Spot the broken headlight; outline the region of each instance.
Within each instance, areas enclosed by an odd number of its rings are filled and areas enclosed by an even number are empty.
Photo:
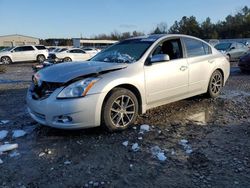
[[[73,98],[82,97],[86,96],[88,92],[92,87],[99,79],[100,78],[86,78],[88,79],[81,80],[73,83],[67,86],[58,94],[57,98],[61,99],[64,98]]]

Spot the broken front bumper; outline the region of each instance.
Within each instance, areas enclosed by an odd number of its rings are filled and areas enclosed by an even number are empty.
[[[84,97],[80,98],[66,99],[58,99],[56,98],[59,93],[62,90],[59,88],[52,93],[48,98],[41,100],[36,100],[32,98],[32,93],[28,90],[26,98],[29,113],[33,119],[41,124],[57,128],[66,129],[76,129],[94,127],[99,126],[100,124],[102,102],[105,96],[103,93],[97,94],[88,95]]]

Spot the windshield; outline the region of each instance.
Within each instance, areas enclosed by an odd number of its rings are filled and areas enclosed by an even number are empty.
[[[4,48],[1,50],[0,51],[2,52],[6,51],[10,51],[15,47],[8,47]]]
[[[105,62],[124,63],[132,63],[140,59],[147,49],[152,45],[154,41],[145,39],[129,39],[131,40],[126,40],[116,44],[104,50],[91,59],[91,61],[101,61]]]
[[[215,45],[215,48],[218,50],[226,50],[230,48],[231,44],[232,43],[222,43]]]

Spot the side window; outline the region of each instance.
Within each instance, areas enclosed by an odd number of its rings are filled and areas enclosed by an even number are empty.
[[[206,44],[198,40],[193,39],[189,38],[185,38],[183,39],[186,47],[187,55],[189,57],[194,57],[201,56],[209,54],[211,54],[211,48]]]
[[[183,58],[183,54],[181,44],[180,39],[171,39],[173,40],[168,40],[163,42],[157,46],[157,47],[154,51],[152,55],[162,54],[166,54],[169,55],[170,59],[171,60],[176,59]]]
[[[20,52],[24,51],[23,48],[24,47],[17,47],[13,50],[16,52]]]
[[[33,51],[35,49],[31,46],[24,46],[23,49],[23,51]]]
[[[46,50],[45,46],[34,46],[39,50]]]

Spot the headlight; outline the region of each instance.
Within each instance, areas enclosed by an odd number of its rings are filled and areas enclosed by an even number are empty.
[[[66,87],[58,94],[57,98],[73,98],[82,97],[86,96],[87,93],[91,88],[99,79],[100,78],[86,78],[88,79],[81,80],[73,83]]]

